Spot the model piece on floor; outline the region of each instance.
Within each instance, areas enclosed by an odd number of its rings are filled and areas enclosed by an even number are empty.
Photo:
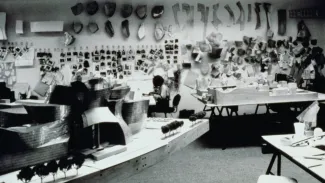
[[[271,6],[271,4],[269,3],[263,3],[263,7],[265,11],[266,15],[267,23],[267,37],[268,39],[272,39],[274,35],[274,33],[271,29],[270,20],[270,16],[271,10],[270,12]]]
[[[180,27],[180,24],[178,18],[178,13],[180,10],[180,5],[181,4],[177,3],[172,6],[174,18],[175,22],[178,27]]]
[[[139,39],[141,40],[145,38],[146,30],[145,32],[145,27],[144,23],[141,23],[138,30],[138,34],[137,34]]]
[[[111,37],[113,37],[115,33],[114,30],[114,29],[111,22],[108,20],[105,22],[105,30],[107,34]]]
[[[164,13],[164,6],[160,5],[158,6],[154,6],[152,9],[151,14],[154,19],[160,18]]]
[[[230,19],[228,26],[229,28],[231,25],[235,25],[236,24],[235,20],[235,16],[234,13],[228,4],[223,7],[227,10],[227,11],[229,14],[229,18],[230,16],[229,21]]]
[[[240,15],[236,23],[236,24],[240,24],[240,29],[241,31],[244,30],[245,26],[246,17],[244,9],[240,1],[239,0],[236,4],[240,11]]]
[[[107,17],[111,17],[115,14],[116,10],[116,3],[114,2],[106,2],[104,5],[104,13]]]
[[[287,30],[287,10],[283,9],[279,10],[278,11],[278,34],[282,36],[284,36],[286,34]]]
[[[129,4],[123,4],[121,10],[121,15],[123,18],[127,18],[131,16],[133,11],[133,6]]]
[[[122,34],[125,38],[129,38],[130,34],[129,27],[129,21],[128,20],[124,20],[124,22],[123,20],[121,24],[122,30]]]
[[[261,3],[255,3],[255,8],[256,16],[257,20],[255,30],[259,29],[261,26],[260,10],[260,7]]]
[[[248,22],[251,22],[252,18],[252,4],[248,4]]]
[[[137,17],[142,20],[146,18],[147,16],[147,5],[138,5],[135,11]]]
[[[219,3],[214,5],[213,6],[213,19],[212,23],[216,30],[218,30],[219,26],[220,24],[221,26],[222,22],[218,17],[217,14],[219,7]]]

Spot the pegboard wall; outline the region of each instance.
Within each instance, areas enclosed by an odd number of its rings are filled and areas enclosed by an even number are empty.
[[[117,10],[114,16],[108,20],[111,21],[115,31],[115,36],[111,39],[104,30],[104,24],[107,19],[104,14],[102,6],[105,0],[98,0],[100,8],[97,14],[90,16],[84,13],[75,17],[69,8],[79,2],[89,2],[80,0],[76,1],[72,0],[58,0],[54,1],[48,0],[27,0],[23,1],[17,0],[1,0],[0,12],[7,12],[7,31],[8,41],[16,44],[27,43],[37,50],[49,50],[54,53],[56,62],[60,63],[60,54],[63,52],[79,52],[88,48],[89,52],[103,48],[132,47],[135,51],[138,47],[143,48],[157,47],[163,46],[164,40],[157,42],[154,38],[154,29],[155,23],[159,21],[165,26],[173,25],[172,34],[164,36],[167,39],[178,38],[181,44],[183,40],[188,40],[199,41],[203,39],[203,22],[200,21],[201,15],[196,8],[198,1],[192,0],[184,2],[195,6],[194,27],[190,28],[181,29],[176,26],[171,6],[177,2],[171,0],[159,1],[140,0],[124,1],[117,1]],[[234,25],[228,28],[226,25],[229,20],[229,15],[223,7],[227,4],[231,6],[235,14],[236,20],[239,15],[239,10],[236,5],[237,1],[221,0],[219,1],[208,0],[199,2],[210,6],[209,21],[207,33],[216,32],[221,32],[224,39],[231,40],[241,40],[244,35],[253,37],[260,36],[264,36],[266,31],[266,20],[264,14],[261,14],[262,28],[255,31],[255,25],[256,19],[254,10],[252,14],[252,22],[246,23],[244,31],[240,31],[239,25]],[[31,33],[29,22],[34,21],[49,21],[52,20],[62,20],[65,22],[64,27],[65,32],[71,30],[71,25],[73,21],[81,21],[85,27],[90,21],[95,21],[99,27],[99,31],[94,34],[89,33],[85,28],[80,34],[75,35],[76,39],[75,44],[69,47],[63,47],[63,33],[39,34]],[[135,7],[139,4],[148,4],[148,14],[150,14],[151,8],[155,5],[165,5],[165,12],[163,17],[159,19],[153,19],[150,15],[144,20],[140,20],[133,14],[128,19],[130,23],[130,36],[127,40],[122,36],[121,29],[121,23],[123,19],[120,15],[120,5],[124,3],[130,3]],[[283,8],[286,9],[311,7],[316,5],[317,0],[295,0],[290,1],[272,0],[273,7],[272,11],[271,24],[273,30],[277,33],[277,9]],[[39,79],[39,73],[40,65],[36,60],[33,68],[21,68],[17,69],[17,82],[28,82],[33,88]],[[324,28],[324,20],[306,20],[305,22],[309,28],[313,36],[319,40],[319,45],[325,45]],[[217,31],[210,22],[212,21],[212,5],[217,3],[221,4],[217,15],[224,23]],[[287,26],[287,36],[295,36],[297,33],[297,22],[300,20],[292,19],[288,19]],[[146,28],[146,37],[142,40],[137,39],[137,32],[139,25],[144,21]],[[24,35],[17,35],[15,31],[16,20],[24,20]],[[185,24],[187,18],[185,12],[180,11],[178,16],[181,25]],[[252,0],[242,1],[243,6],[247,9],[247,4],[257,2]],[[283,38],[275,34],[275,39]],[[179,58],[180,62],[183,60]]]

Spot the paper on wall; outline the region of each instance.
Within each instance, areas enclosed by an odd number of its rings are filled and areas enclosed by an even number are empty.
[[[16,34],[23,34],[23,21],[21,20],[16,20]]]
[[[34,65],[34,61],[35,53],[34,49],[29,49],[29,50],[23,53],[23,54],[16,57],[15,62],[16,67],[23,67],[32,66]]]

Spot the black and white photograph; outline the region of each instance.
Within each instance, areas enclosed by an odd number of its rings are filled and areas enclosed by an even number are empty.
[[[313,183],[325,182],[325,0],[146,0],[119,1],[114,0],[1,0],[0,9],[0,183]]]

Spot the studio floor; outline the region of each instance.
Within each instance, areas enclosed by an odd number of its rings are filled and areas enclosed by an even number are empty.
[[[281,134],[292,133],[293,128],[291,122],[285,119],[286,123],[280,122],[276,122],[270,117],[263,116],[251,117],[247,116],[242,119],[227,120],[223,122],[216,120],[210,121],[210,131],[206,134],[183,149],[173,154],[168,158],[157,164],[127,179],[122,183],[256,183],[260,175],[265,173],[271,158],[271,154],[262,154],[261,147],[261,135],[266,134]],[[282,175],[296,178],[299,183],[317,183],[318,181],[285,158],[282,158]],[[221,148],[226,146],[228,147],[224,150]]]

